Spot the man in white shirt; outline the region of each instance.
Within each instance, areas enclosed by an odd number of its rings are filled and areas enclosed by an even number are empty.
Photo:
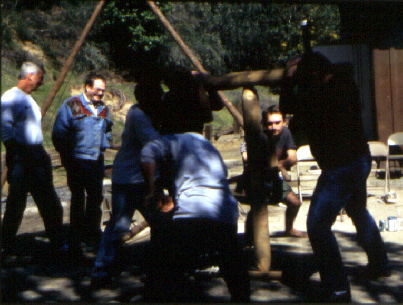
[[[50,158],[43,147],[43,137],[41,125],[41,110],[31,95],[35,91],[42,85],[45,72],[42,66],[32,62],[25,62],[22,66],[18,78],[17,86],[5,92],[1,99],[1,138],[6,148],[7,180],[10,186],[6,204],[6,208],[2,223],[2,250],[5,255],[14,253],[15,248],[16,236],[24,214],[28,192],[30,192],[44,221],[46,231],[55,250],[59,250],[64,244],[62,225],[63,208],[54,188],[51,163]]]

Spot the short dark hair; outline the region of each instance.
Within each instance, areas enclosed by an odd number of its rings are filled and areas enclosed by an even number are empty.
[[[311,52],[303,55],[301,61],[298,62],[297,71],[297,76],[300,76],[302,78],[306,77],[306,75],[311,75],[315,73],[322,77],[328,74],[333,72],[333,65],[324,55],[319,52]]]
[[[106,79],[103,74],[100,73],[95,71],[91,71],[87,76],[85,82],[85,86],[88,85],[90,85],[92,88],[94,84],[94,80],[99,79],[104,80],[102,81],[106,83]]]
[[[262,123],[267,123],[268,115],[275,114],[281,114],[283,121],[285,120],[284,115],[281,111],[279,107],[280,106],[274,105],[270,105],[272,106],[268,106],[263,112],[262,110]]]
[[[148,116],[152,116],[153,114],[157,115],[161,115],[162,107],[162,99],[164,92],[162,88],[160,83],[158,82],[153,83],[149,82],[145,83],[141,82],[136,84],[134,91],[134,95],[141,108]]]

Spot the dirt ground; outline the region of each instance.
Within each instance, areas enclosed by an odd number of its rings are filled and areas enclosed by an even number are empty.
[[[18,237],[17,258],[2,261],[1,278],[2,302],[98,302],[141,302],[144,276],[144,257],[147,252],[149,231],[145,230],[137,239],[127,244],[122,255],[122,273],[116,285],[107,289],[91,290],[89,276],[95,256],[95,249],[89,249],[87,262],[79,267],[56,261],[48,251],[49,244],[44,232],[43,223],[30,196]],[[313,264],[311,247],[308,238],[292,238],[283,236],[285,211],[285,206],[269,205],[269,226],[272,254],[272,270],[282,271],[282,280],[251,279],[252,302],[261,303],[289,303],[316,302],[319,292],[320,278]],[[353,303],[403,303],[403,231],[393,232],[386,231],[381,234],[387,247],[393,271],[391,277],[375,281],[367,281],[363,275],[367,262],[366,255],[356,242],[355,229],[350,218],[343,214],[334,224],[333,230],[336,234],[351,284]],[[228,302],[230,296],[214,262],[200,262],[191,278],[192,288],[189,292],[187,303],[217,303]],[[372,173],[368,181],[368,209],[378,223],[381,219],[386,220],[388,216],[396,216],[399,210],[403,213],[403,178],[391,180],[391,189],[397,193],[398,202],[394,203],[385,203],[385,179],[378,179]],[[228,167],[229,177],[242,174],[242,164],[239,152],[241,140],[239,136],[222,136],[214,145],[220,150]],[[304,197],[303,204],[295,222],[296,229],[306,232],[306,221],[309,204],[309,197]],[[66,187],[57,187],[64,209],[64,221],[67,231],[69,219],[69,199],[70,193]],[[242,243],[244,229],[243,225],[249,206],[241,204],[240,210],[238,235]],[[253,265],[253,250],[245,250],[246,264]],[[293,168],[291,185],[297,193],[296,172]],[[2,214],[5,206],[3,195],[2,200]],[[136,214],[135,219],[139,221],[140,217]]]

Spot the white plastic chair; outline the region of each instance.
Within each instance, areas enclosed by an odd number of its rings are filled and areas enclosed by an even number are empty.
[[[368,141],[368,143],[372,159],[372,166],[375,161],[376,165],[376,168],[371,168],[371,172],[375,173],[375,177],[379,177],[380,173],[385,173],[385,186],[386,184],[386,168],[387,150],[387,146],[384,142],[376,141]],[[381,162],[385,162],[385,166],[381,169]],[[368,185],[369,189],[370,185]]]
[[[394,169],[401,170],[403,169],[401,165],[400,167],[400,162],[403,162],[403,151],[400,146],[403,146],[403,132],[398,132],[390,135],[387,142],[387,152],[386,169],[386,173],[385,177],[386,181],[385,186],[385,192],[386,194],[390,192],[390,163],[394,161]],[[397,147],[397,153],[393,151],[391,151],[391,146]],[[395,163],[399,163],[398,167]]]
[[[304,145],[299,147],[297,151],[297,168],[296,166],[297,174],[298,192],[300,201],[302,202],[302,197],[304,191],[302,190],[303,186],[302,187],[303,182],[313,181],[317,180],[321,172],[317,163],[314,157],[312,156],[309,145]],[[304,186],[304,190],[308,189],[312,192],[308,193],[304,193],[305,194],[311,195],[315,187]]]

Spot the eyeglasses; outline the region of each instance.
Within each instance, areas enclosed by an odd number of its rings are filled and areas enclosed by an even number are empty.
[[[105,89],[93,87],[94,92],[95,91],[103,94],[105,91]]]

